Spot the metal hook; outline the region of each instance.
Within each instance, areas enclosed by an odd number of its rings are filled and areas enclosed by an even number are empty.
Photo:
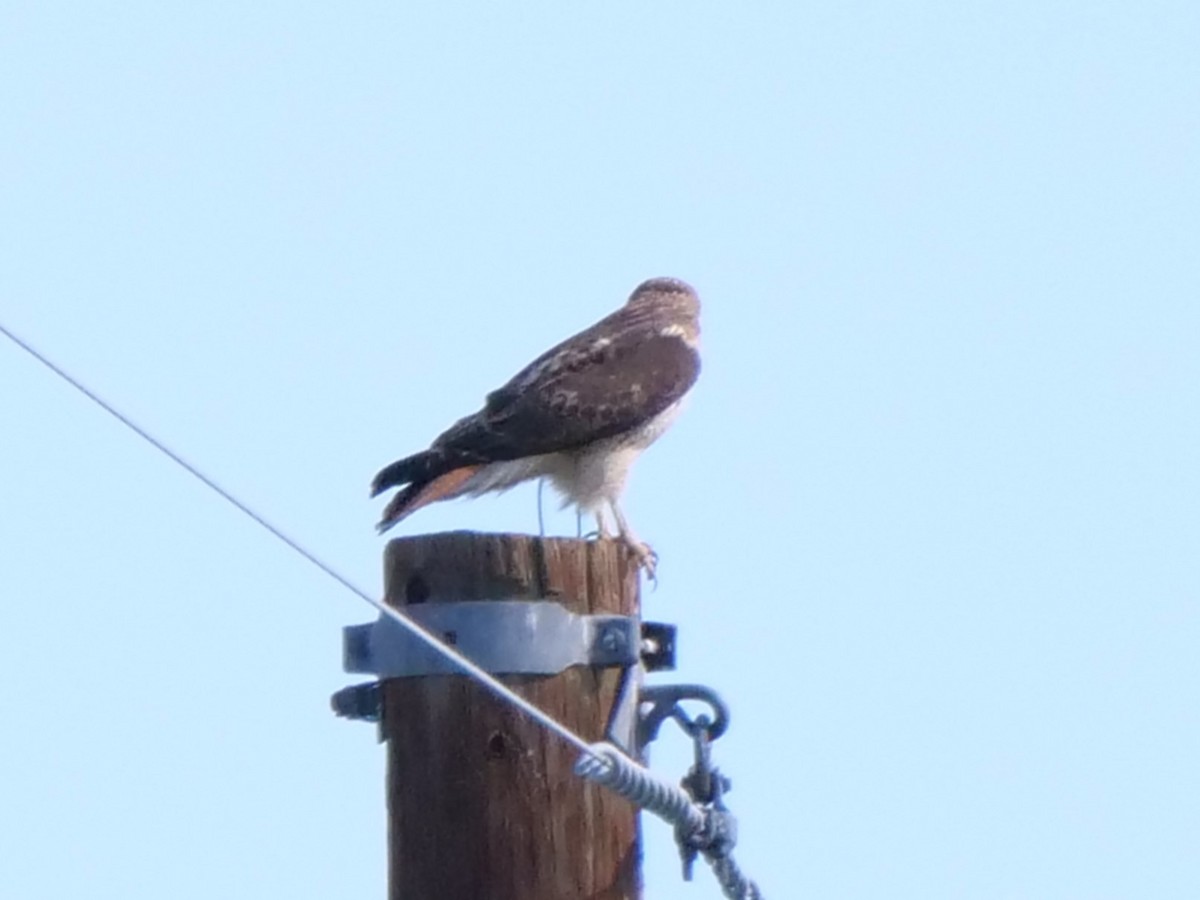
[[[714,690],[702,685],[686,684],[643,687],[639,697],[638,746],[644,748],[657,738],[662,723],[668,719],[676,721],[684,731],[694,738],[697,730],[701,728],[709,741],[715,740],[723,735],[729,726],[730,713],[727,705]],[[707,704],[713,713],[712,721],[704,714],[693,720],[679,704],[685,701],[695,701]]]

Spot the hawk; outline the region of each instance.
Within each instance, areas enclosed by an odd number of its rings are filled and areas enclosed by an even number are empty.
[[[461,419],[434,440],[429,448],[388,465],[373,478],[371,497],[395,487],[402,488],[388,503],[377,527],[380,534],[421,508],[437,501],[504,490],[530,479],[547,478],[565,497],[564,503],[595,516],[600,537],[611,537],[603,512],[610,510],[617,534],[652,578],[658,556],[630,530],[618,502],[632,461],[669,427],[699,374],[699,298],[691,286],[673,278],[654,278],[639,285],[620,309],[541,355],[500,388],[487,395],[482,410]]]

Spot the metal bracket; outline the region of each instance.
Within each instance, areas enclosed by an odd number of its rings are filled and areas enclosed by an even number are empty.
[[[641,655],[643,664],[647,672],[667,671],[676,669],[676,645],[677,629],[675,625],[648,621],[641,624],[642,650]]]
[[[465,601],[407,606],[404,612],[493,674],[556,674],[575,665],[622,669],[618,691],[606,731],[607,738],[633,756],[637,753],[644,724],[640,708],[643,702],[643,673],[674,669],[676,626],[623,616],[573,614],[555,601]],[[457,668],[416,639],[390,618],[382,617],[375,622],[343,629],[343,661],[345,671],[390,678],[459,673]],[[332,695],[330,704],[337,716],[378,723],[381,716],[380,683],[375,681],[345,687]]]
[[[618,747],[630,757],[637,758],[640,749],[638,745],[639,717],[639,701],[643,688],[643,666],[634,665],[626,667],[621,672],[617,691],[605,730],[605,739]]]
[[[409,616],[492,674],[556,674],[576,665],[611,667],[635,665],[641,653],[640,624],[633,616],[575,615],[553,601],[467,601],[424,604],[405,608]],[[391,619],[381,617],[377,622],[344,628],[344,670],[353,673],[369,673],[389,678],[459,673],[456,666],[418,641]]]
[[[345,687],[334,693],[330,699],[331,708],[338,717],[375,723],[380,722],[382,703],[380,682],[372,681]]]
[[[730,714],[728,706],[715,691],[702,685],[688,684],[652,686],[642,688],[639,698],[639,711],[637,731],[637,746],[643,753],[648,744],[656,739],[662,723],[672,718],[689,734],[693,734],[701,720],[708,740],[716,740],[728,730]],[[685,713],[679,705],[682,700],[706,703],[712,711],[711,720],[703,715],[694,720]]]

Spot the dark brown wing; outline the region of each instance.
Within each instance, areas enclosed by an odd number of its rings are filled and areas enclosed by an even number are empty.
[[[575,340],[545,355],[503,387],[489,395],[484,410],[456,424],[436,441],[434,447],[494,460],[505,460],[571,449],[638,428],[682,398],[699,374],[699,355],[678,336],[637,328],[604,341],[602,334],[591,340]]]

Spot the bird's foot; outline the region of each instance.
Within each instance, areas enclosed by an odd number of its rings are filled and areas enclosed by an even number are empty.
[[[648,544],[627,537],[622,540],[635,558],[639,569],[644,570],[649,581],[656,584],[656,572],[659,556]]]

